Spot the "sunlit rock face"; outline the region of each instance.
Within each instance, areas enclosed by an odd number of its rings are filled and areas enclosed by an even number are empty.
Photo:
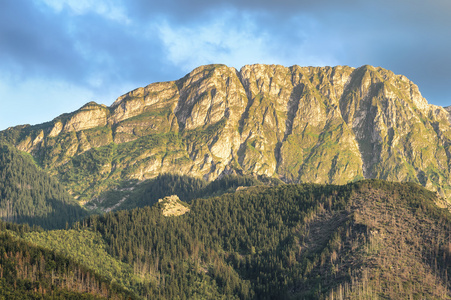
[[[384,69],[366,66],[355,69],[347,66],[327,67],[311,67],[268,65],[257,64],[244,66],[239,70],[222,65],[201,66],[177,81],[154,83],[121,96],[109,107],[91,102],[74,112],[60,116],[48,123],[34,126],[19,126],[0,132],[1,137],[33,155],[41,164],[69,187],[74,195],[91,198],[108,189],[115,183],[131,179],[145,180],[166,172],[183,174],[213,180],[227,173],[254,174],[280,178],[286,182],[308,182],[341,184],[363,178],[377,178],[396,181],[413,181],[438,192],[443,196],[450,197],[451,133],[450,129],[451,109],[430,105],[421,95],[417,86],[405,77]],[[81,168],[89,168],[90,173],[79,180],[75,174],[83,173]]]

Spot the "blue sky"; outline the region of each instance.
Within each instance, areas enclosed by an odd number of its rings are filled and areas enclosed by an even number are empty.
[[[73,111],[90,101],[111,105],[117,97],[133,89],[155,82],[179,79],[196,67],[204,64],[223,63],[238,69],[247,64],[258,63],[307,66],[346,65],[357,67],[366,64],[382,67],[406,76],[417,84],[429,103],[444,106],[451,106],[451,94],[449,90],[451,83],[451,0],[381,0],[377,1],[359,0],[278,0],[187,1],[175,0],[155,1],[133,0],[1,0],[0,5],[0,130],[20,124],[35,124],[49,121],[63,113]]]

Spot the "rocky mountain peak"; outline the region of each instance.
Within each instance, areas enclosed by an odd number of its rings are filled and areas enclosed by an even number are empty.
[[[211,180],[228,173],[253,174],[279,178],[287,182],[309,182],[342,184],[363,178],[377,178],[395,181],[409,181],[416,182],[447,197],[451,195],[450,167],[451,155],[450,109],[431,105],[423,98],[417,86],[405,77],[379,67],[365,66],[353,68],[347,66],[325,67],[309,67],[254,64],[243,66],[239,71],[224,65],[208,65],[197,68],[179,80],[149,84],[121,96],[109,107],[91,102],[72,113],[63,115],[48,123],[29,127],[14,127],[0,133],[0,137],[14,144],[20,149],[31,153],[51,172],[58,175],[71,189],[75,196],[88,199],[107,189],[112,183],[127,180],[145,180],[166,172],[184,174]],[[82,179],[77,177],[87,165],[93,167]]]

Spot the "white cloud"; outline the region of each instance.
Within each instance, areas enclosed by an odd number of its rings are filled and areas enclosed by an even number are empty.
[[[253,24],[248,21],[246,25],[239,28],[229,24],[232,20],[225,18],[216,20],[209,24],[192,27],[175,27],[166,22],[159,26],[159,35],[167,51],[167,58],[175,65],[189,71],[198,66],[211,63],[224,63],[236,67],[253,62],[271,61],[271,57],[265,48],[266,39],[265,35],[258,35],[254,34]]]
[[[88,0],[36,0],[36,1],[44,4],[51,8],[58,13],[66,9],[70,10],[73,14],[78,15],[83,15],[89,13],[95,13],[107,19],[110,19],[125,24],[130,22],[130,19],[126,15],[124,7],[118,4],[118,1],[110,0],[98,0],[94,1]]]
[[[299,32],[294,40],[288,41],[283,37],[276,37],[270,32],[263,30],[251,15],[246,15],[237,22],[238,16],[225,13],[222,17],[209,20],[203,23],[188,27],[179,26],[162,21],[158,29],[160,38],[165,46],[168,60],[176,66],[188,71],[200,65],[215,63],[221,63],[238,68],[244,65],[254,63],[281,64],[287,66],[295,64],[304,65],[329,65],[338,61],[332,56],[325,55],[324,50],[318,51],[324,47],[323,43],[329,43],[328,47],[337,46],[331,44],[337,41],[322,41],[313,35],[305,35],[303,27],[312,26],[303,20],[295,20],[294,29]]]

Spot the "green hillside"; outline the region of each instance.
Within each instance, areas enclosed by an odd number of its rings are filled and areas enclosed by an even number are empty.
[[[137,299],[134,295],[119,285],[111,282],[95,272],[73,260],[51,250],[45,249],[24,241],[20,237],[31,233],[29,227],[25,225],[14,225],[0,221],[0,299],[10,300],[35,299],[84,299],[88,300],[101,299]]]
[[[20,223],[27,223],[31,225],[38,225],[44,228],[63,228],[84,217],[87,216],[87,211],[80,206],[57,180],[48,175],[48,173],[40,169],[29,154],[25,153],[21,153],[13,147],[5,144],[0,144],[0,219]]]
[[[103,192],[86,206],[87,209],[104,211],[130,209],[147,206],[151,206],[159,200],[167,196],[176,195],[183,201],[190,201],[196,198],[207,198],[221,195],[225,193],[235,192],[238,189],[253,186],[274,186],[284,183],[276,178],[270,178],[263,176],[249,176],[227,175],[210,182],[185,175],[169,174],[160,174],[155,178],[144,181],[138,184],[134,181],[126,182],[112,191]]]
[[[91,216],[68,231],[29,232],[22,235],[23,239],[57,251],[93,269],[101,275],[128,288],[141,297],[149,299],[384,299],[447,299],[451,294],[447,275],[451,268],[451,214],[434,203],[438,200],[435,194],[415,184],[368,180],[342,186],[313,184],[248,187],[237,192],[206,199],[195,199],[189,202],[190,211],[182,216],[166,217],[162,214],[162,204],[147,207],[108,213],[102,216]]]

